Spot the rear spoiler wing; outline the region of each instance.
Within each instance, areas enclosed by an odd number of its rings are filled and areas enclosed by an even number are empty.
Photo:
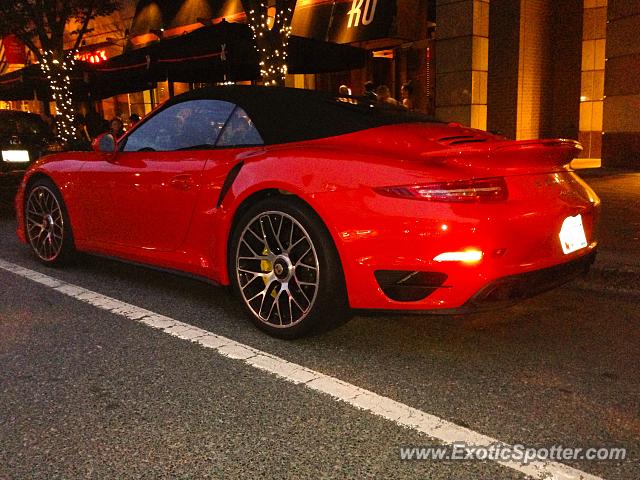
[[[541,140],[500,141],[491,141],[480,143],[472,143],[465,145],[459,145],[442,150],[422,153],[421,157],[429,161],[462,167],[467,166],[493,168],[509,170],[537,171],[564,168],[575,158],[580,154],[583,149],[582,145],[577,141],[568,139],[543,139]]]

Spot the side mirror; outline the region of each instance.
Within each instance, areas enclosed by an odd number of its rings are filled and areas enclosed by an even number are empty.
[[[93,140],[92,144],[93,150],[97,152],[101,152],[112,153],[116,151],[117,144],[112,134],[108,133],[104,133],[99,135]]]

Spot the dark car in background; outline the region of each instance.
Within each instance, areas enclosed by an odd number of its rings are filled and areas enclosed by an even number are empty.
[[[5,110],[0,110],[0,201],[7,203],[11,202],[16,192],[24,173],[29,165],[45,154],[57,149],[53,133],[51,129],[38,115],[21,111]]]

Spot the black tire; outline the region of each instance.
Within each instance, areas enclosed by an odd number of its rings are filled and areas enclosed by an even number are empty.
[[[40,262],[48,266],[62,266],[70,261],[75,250],[71,226],[65,204],[58,189],[52,181],[46,178],[42,178],[35,181],[29,188],[25,196],[24,213],[24,221],[26,236],[32,250]]]
[[[315,212],[302,202],[291,196],[279,196],[265,199],[248,208],[237,221],[229,242],[228,265],[232,289],[239,298],[256,326],[274,337],[291,339],[327,330],[347,320],[349,311],[343,272],[336,248],[326,228]]]

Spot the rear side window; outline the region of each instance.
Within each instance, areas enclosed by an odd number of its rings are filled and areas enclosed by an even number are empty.
[[[214,147],[222,130],[234,109],[235,105],[229,102],[214,100],[203,99],[182,102],[171,106],[161,111],[143,123],[126,137],[126,143],[122,149],[126,152],[147,151],[171,151]]]
[[[226,124],[219,137],[217,145],[221,147],[259,145],[264,144],[263,140],[255,126],[244,110],[240,107],[236,107]]]

